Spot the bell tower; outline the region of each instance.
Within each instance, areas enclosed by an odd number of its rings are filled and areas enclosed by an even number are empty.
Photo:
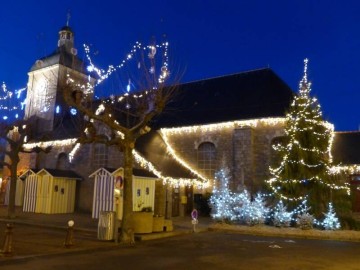
[[[74,47],[74,33],[68,25],[69,15],[67,25],[61,28],[59,32],[57,48],[53,53],[36,61],[29,71],[28,75],[27,94],[25,112],[25,119],[32,117],[36,117],[38,124],[38,132],[45,132],[56,131],[59,122],[69,113],[70,109],[64,101],[63,90],[66,85],[66,81],[69,76],[76,82],[87,85],[87,91],[91,92],[96,80],[90,76],[87,71],[84,63],[81,59],[77,57],[77,51]]]

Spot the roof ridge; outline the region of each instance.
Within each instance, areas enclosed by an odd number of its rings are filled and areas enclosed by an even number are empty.
[[[181,83],[178,85],[183,85],[206,81],[216,79],[233,76],[238,75],[240,75],[248,73],[260,71],[265,70],[273,70],[269,67],[265,67],[261,68],[257,68],[249,70],[237,72],[235,73],[226,74],[213,77],[211,77],[203,79],[195,79],[197,80]]]
[[[337,133],[340,134],[350,134],[359,133],[360,135],[360,130],[354,130],[352,131],[335,131],[336,135]]]

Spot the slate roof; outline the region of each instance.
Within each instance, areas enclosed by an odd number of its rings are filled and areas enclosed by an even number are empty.
[[[150,172],[144,169],[137,168],[133,168],[133,175],[136,176],[142,177],[157,178],[157,176]],[[115,171],[120,168],[112,168],[104,167],[104,169],[111,173],[115,172]]]
[[[288,109],[294,94],[288,85],[284,82],[269,68],[265,68],[251,71],[193,82],[179,85],[175,95],[163,113],[153,122],[156,127],[174,127],[215,123],[237,120],[251,119],[273,117],[283,117]]]
[[[77,56],[70,53],[66,50],[65,46],[61,46],[56,49],[53,53],[45,57],[41,58],[31,67],[30,72],[33,71],[43,68],[51,66],[56,64],[60,64],[64,66],[68,67],[84,74],[87,74],[86,68],[84,62],[79,58]]]
[[[360,131],[356,131],[352,132],[336,132],[334,138],[332,149],[332,153],[333,157],[335,163],[340,163],[346,165],[356,164],[360,164]]]
[[[48,172],[51,175],[55,177],[70,178],[80,180],[82,180],[82,177],[78,175],[78,174],[73,171],[68,170],[64,170],[54,169],[45,168],[41,170],[38,173],[43,170]]]
[[[161,171],[164,176],[176,178],[185,178],[192,179],[196,178],[190,171],[181,165],[170,156],[167,152],[166,146],[160,134],[156,131],[150,131],[150,132],[142,136],[137,140],[135,148],[142,156],[153,164],[157,169]]]

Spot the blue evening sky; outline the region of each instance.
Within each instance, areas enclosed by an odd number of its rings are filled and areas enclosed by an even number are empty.
[[[66,24],[66,15],[69,9],[71,13],[70,25],[75,33],[75,42],[79,52],[79,56],[83,56],[82,43],[92,44],[92,48],[97,52],[96,59],[104,68],[109,64],[117,64],[129,51],[136,41],[148,41],[155,37],[160,41],[165,34],[170,44],[170,69],[182,71],[182,83],[235,73],[269,66],[296,92],[303,70],[303,58],[309,58],[309,79],[313,82],[312,94],[318,97],[324,113],[325,119],[335,124],[336,130],[358,130],[360,125],[360,1],[306,0],[281,1],[239,0],[228,0],[138,1],[94,0],[30,1],[11,0],[1,4],[0,27],[1,31],[0,56],[0,82],[5,81],[10,89],[25,87],[27,80],[27,72],[36,60],[53,52],[57,46],[58,30]]]

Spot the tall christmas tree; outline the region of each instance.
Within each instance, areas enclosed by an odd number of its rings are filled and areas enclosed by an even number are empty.
[[[277,145],[273,146],[282,159],[280,163],[277,167],[270,167],[271,179],[267,181],[273,192],[282,200],[286,200],[295,207],[297,203],[307,198],[310,205],[315,214],[320,214],[325,209],[330,197],[330,189],[335,186],[329,180],[328,168],[331,161],[331,153],[330,155],[333,127],[331,124],[323,121],[321,109],[316,98],[310,96],[311,84],[308,80],[307,75],[307,68],[308,60],[304,59],[304,74],[299,86],[299,93],[294,99],[286,116],[287,120],[285,128],[285,136],[283,141]]]

